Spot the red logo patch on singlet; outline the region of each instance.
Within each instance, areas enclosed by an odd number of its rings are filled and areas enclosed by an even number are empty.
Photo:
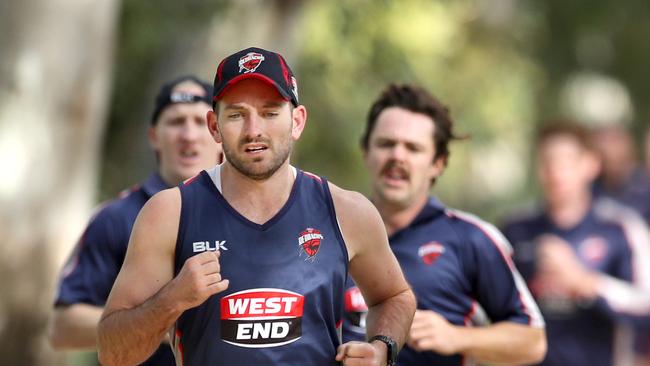
[[[431,242],[425,244],[421,246],[418,250],[418,255],[421,259],[426,265],[430,265],[434,263],[445,251],[445,247],[441,244],[432,240]]]
[[[299,234],[298,243],[301,250],[300,254],[305,253],[307,256],[306,260],[311,260],[313,263],[315,255],[318,253],[320,247],[323,236],[319,230],[312,228],[307,228]]]
[[[578,251],[580,256],[589,263],[593,264],[597,264],[601,262],[606,256],[608,252],[608,246],[607,242],[604,238],[597,236],[590,236],[579,244]]]
[[[254,72],[265,59],[263,55],[259,53],[254,52],[250,52],[239,59],[238,63],[239,67],[239,72],[249,73]]]
[[[222,298],[220,302],[221,318],[221,336],[223,341],[233,345],[250,348],[276,347],[296,341],[301,337],[301,327],[304,305],[304,297],[298,293],[276,288],[259,288],[237,292]]]

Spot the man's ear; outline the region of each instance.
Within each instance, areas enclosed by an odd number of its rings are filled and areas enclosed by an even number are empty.
[[[213,111],[208,111],[206,116],[208,127],[209,130],[213,138],[217,143],[221,143],[221,137],[219,131],[217,117],[216,113]]]
[[[446,166],[447,156],[439,156],[435,158],[429,170],[430,175],[429,178],[431,179],[436,178],[436,179],[440,177],[442,175],[444,171]]]
[[[300,137],[305,127],[307,118],[307,110],[302,104],[292,109],[292,136],[294,140],[298,140]]]
[[[155,152],[159,152],[159,141],[157,133],[156,126],[150,126],[147,131],[148,140],[151,147]]]
[[[586,153],[584,159],[587,166],[587,173],[591,182],[596,180],[600,173],[602,168],[602,164],[601,160],[597,154],[590,151]]]
[[[361,139],[359,142],[359,144],[362,154],[362,159],[367,165],[368,151],[368,147],[363,143],[365,142]],[[368,146],[370,145],[370,142],[368,142]]]

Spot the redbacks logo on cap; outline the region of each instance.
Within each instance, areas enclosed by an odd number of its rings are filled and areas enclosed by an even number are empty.
[[[296,78],[284,58],[284,57],[277,53],[259,48],[251,47],[235,53],[223,59],[217,68],[214,83],[214,88],[213,101],[217,102],[221,99],[228,88],[243,80],[250,79],[256,79],[266,83],[275,88],[284,99],[291,102],[295,106],[299,106],[298,95],[298,88]]]
[[[250,52],[239,59],[238,66],[239,64],[239,72],[249,73],[254,72],[265,59],[265,58],[262,54],[254,52]]]
[[[298,241],[301,249],[301,253],[299,254],[305,253],[307,256],[306,260],[314,261],[316,255],[319,250],[323,236],[319,230],[311,228],[308,228],[300,233]]]
[[[281,346],[298,340],[301,336],[301,327],[304,305],[304,296],[291,291],[275,288],[257,288],[237,292],[224,297],[220,301],[221,323],[221,337],[224,342],[241,347],[256,348]]]

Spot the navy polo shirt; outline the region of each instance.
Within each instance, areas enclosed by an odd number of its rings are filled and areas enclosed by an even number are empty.
[[[158,192],[168,187],[158,174],[154,173],[140,185],[124,191],[116,198],[100,206],[97,212],[91,219],[89,223],[67,263],[63,269],[55,302],[55,306],[64,306],[80,303],[103,307],[124,261],[131,232],[136,218],[139,212],[148,199]],[[162,345],[158,350],[144,365],[174,365],[173,353],[168,345]]]

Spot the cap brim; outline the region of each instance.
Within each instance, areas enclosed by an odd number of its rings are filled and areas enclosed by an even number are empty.
[[[270,78],[262,74],[256,73],[247,73],[239,75],[232,79],[213,97],[213,101],[217,101],[221,99],[226,91],[236,83],[246,79],[257,79],[262,81],[275,88],[283,98],[288,101],[292,101],[292,97],[289,95],[278,85]]]

